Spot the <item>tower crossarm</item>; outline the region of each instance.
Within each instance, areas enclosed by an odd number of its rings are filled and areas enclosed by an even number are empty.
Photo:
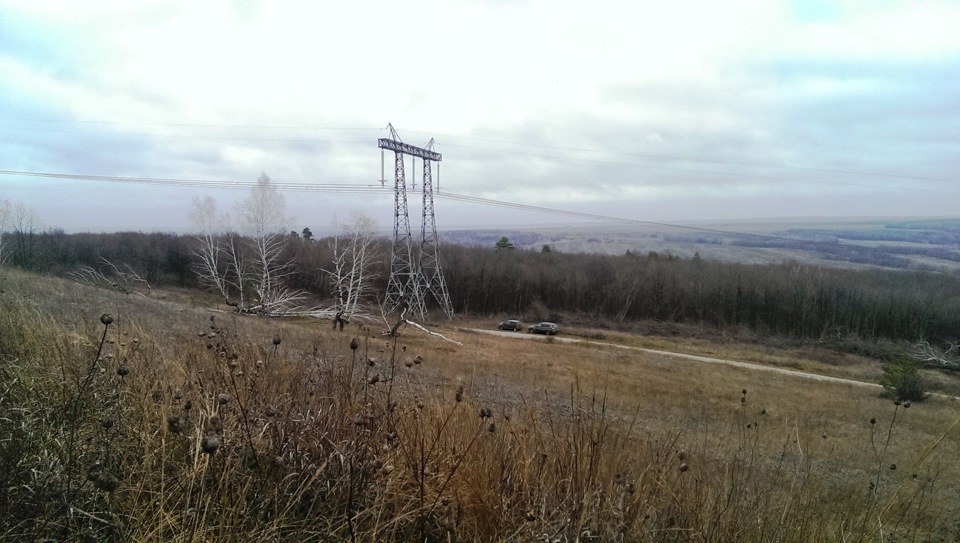
[[[434,151],[404,143],[403,142],[387,138],[381,138],[377,140],[379,148],[386,149],[427,160],[438,161],[442,161],[442,155]]]

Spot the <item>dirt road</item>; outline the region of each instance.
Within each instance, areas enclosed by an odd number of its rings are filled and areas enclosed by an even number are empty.
[[[761,371],[766,371],[808,379],[821,381],[841,383],[872,388],[882,388],[878,384],[848,379],[815,374],[760,364],[727,359],[714,358],[697,355],[651,349],[647,348],[627,346],[597,341],[555,336],[550,336],[554,342],[581,343],[621,349],[638,351],[670,357],[692,360],[700,362],[720,364]],[[529,340],[538,339],[543,340],[546,336],[517,332],[469,328],[465,330],[498,336]]]

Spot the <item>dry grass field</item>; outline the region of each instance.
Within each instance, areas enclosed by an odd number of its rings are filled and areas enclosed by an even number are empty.
[[[822,381],[605,345],[492,336],[469,330],[492,323],[436,321],[429,326],[458,344],[405,326],[397,338],[382,336],[383,323],[352,324],[340,333],[325,322],[276,320],[223,313],[194,293],[170,291],[127,295],[10,270],[0,272],[0,541],[367,541],[603,541],[790,542],[957,541],[960,537],[960,467],[954,458],[960,441],[960,402],[940,395],[912,405],[882,397],[879,387]],[[606,343],[735,359],[874,382],[878,369],[867,360],[705,341],[652,339],[621,334],[604,337]],[[596,339],[598,331],[563,331]]]

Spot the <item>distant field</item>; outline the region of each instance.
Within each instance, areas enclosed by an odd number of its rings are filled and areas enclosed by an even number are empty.
[[[960,219],[872,219],[791,219],[780,221],[745,221],[686,223],[682,225],[630,224],[576,225],[551,228],[536,228],[505,231],[450,231],[442,235],[445,242],[469,245],[493,246],[501,236],[506,236],[519,248],[537,251],[548,245],[552,251],[621,255],[629,251],[645,255],[653,251],[685,258],[698,254],[703,258],[727,262],[758,263],[774,263],[790,260],[841,267],[876,267],[941,271],[960,271]]]

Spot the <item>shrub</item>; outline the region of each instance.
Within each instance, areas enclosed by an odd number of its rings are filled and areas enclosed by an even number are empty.
[[[927,388],[923,378],[920,373],[920,364],[912,359],[904,355],[894,355],[883,366],[883,374],[880,383],[892,397],[901,401],[916,401],[923,400],[927,395]]]

